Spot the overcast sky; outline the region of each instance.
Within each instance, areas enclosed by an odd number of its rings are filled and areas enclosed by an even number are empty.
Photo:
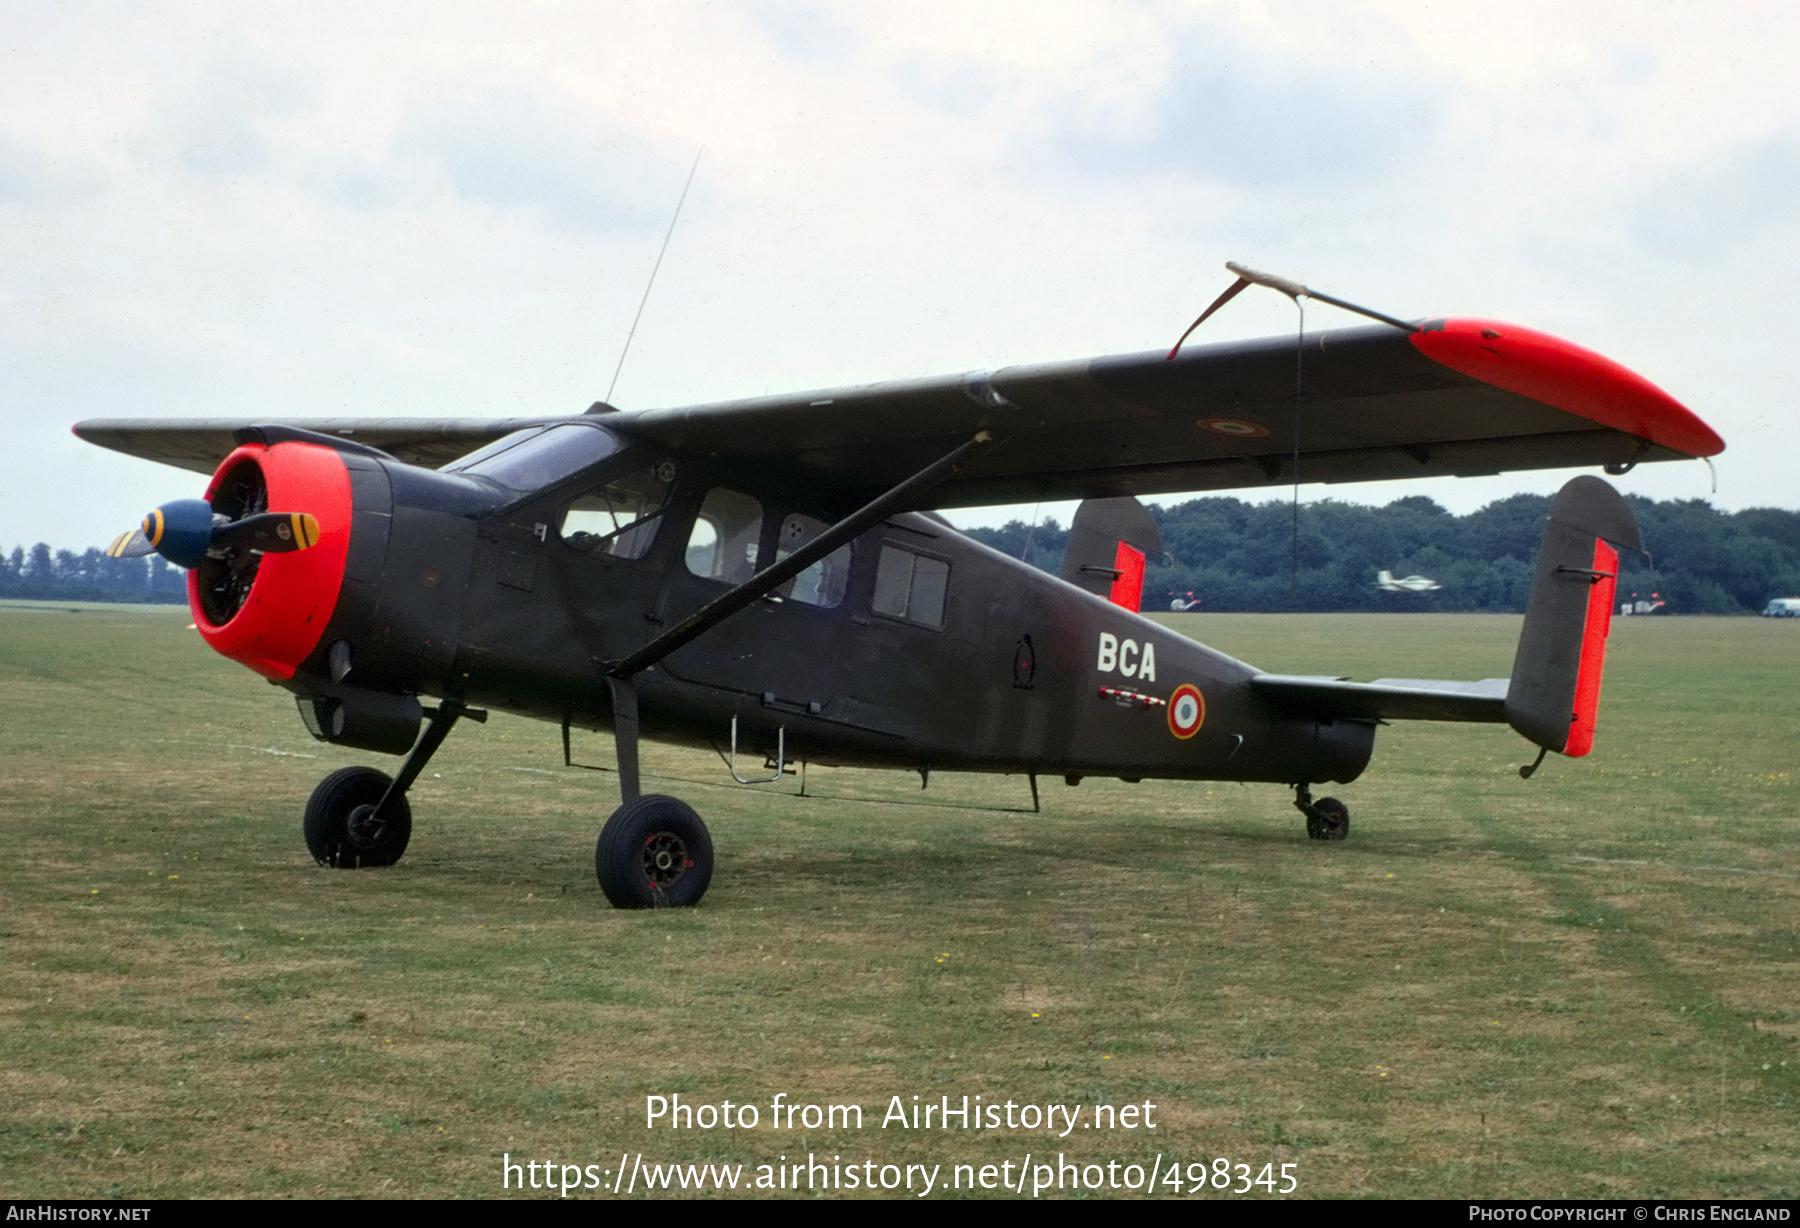
[[[162,500],[200,494],[199,477],[80,444],[67,429],[83,417],[517,415],[577,412],[604,394],[690,163],[706,152],[613,400],[630,409],[1164,347],[1227,282],[1231,258],[1404,317],[1476,314],[1538,327],[1618,358],[1692,407],[1724,436],[1716,503],[1796,507],[1794,417],[1783,376],[1798,315],[1789,291],[1800,234],[1800,98],[1792,68],[1800,22],[1793,5],[1550,2],[846,4],[341,4],[11,3],[0,42],[0,544],[100,545]],[[1303,495],[1379,503],[1422,490],[1459,513],[1518,490],[1551,491],[1566,474],[1302,489]],[[1260,290],[1209,321],[1203,340],[1291,332],[1294,307]],[[1704,465],[1643,466],[1618,485],[1655,498],[1710,496]],[[1317,305],[1310,326],[1352,322]]]

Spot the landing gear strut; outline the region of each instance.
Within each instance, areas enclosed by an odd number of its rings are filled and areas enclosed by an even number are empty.
[[[1312,801],[1309,784],[1301,783],[1296,785],[1295,807],[1305,815],[1307,835],[1312,839],[1341,841],[1347,838],[1350,818],[1348,809],[1339,799],[1327,797]]]
[[[409,843],[411,825],[410,808],[405,795],[461,716],[485,723],[487,712],[465,707],[458,701],[446,698],[433,713],[427,728],[407,756],[396,778],[370,767],[349,767],[330,774],[316,787],[307,804],[302,827],[308,849],[319,863],[338,868],[388,867],[398,861]]]
[[[604,826],[597,841],[595,865],[599,885],[615,908],[690,907],[697,904],[710,883],[714,857],[709,831],[696,812],[682,801],[666,795],[640,795],[639,788],[637,691],[628,682],[609,677],[622,802]]]

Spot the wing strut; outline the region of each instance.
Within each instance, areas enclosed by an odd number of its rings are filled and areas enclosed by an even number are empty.
[[[654,664],[775,589],[888,516],[905,509],[917,497],[950,477],[965,459],[1000,442],[998,434],[983,429],[941,458],[843,519],[787,557],[756,573],[749,579],[710,602],[632,654],[617,662],[605,663],[608,678],[625,681]]]
[[[1303,351],[1304,347],[1304,298],[1312,298],[1390,325],[1409,334],[1416,332],[1418,327],[1377,311],[1319,292],[1299,283],[1228,261],[1225,267],[1238,278],[1185,331],[1166,355],[1164,360],[1173,360],[1189,336],[1207,319],[1248,286],[1255,284],[1276,290],[1292,299],[1300,313],[1296,346],[1292,469],[1293,473],[1291,595],[1297,595],[1298,555],[1298,510]]]

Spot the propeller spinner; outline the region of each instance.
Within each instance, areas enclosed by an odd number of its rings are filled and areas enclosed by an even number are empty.
[[[318,543],[320,532],[318,522],[312,514],[267,512],[232,521],[216,515],[208,502],[192,498],[168,502],[149,513],[140,527],[113,540],[106,553],[113,558],[132,558],[158,553],[176,565],[190,570],[199,566],[211,551],[246,550],[258,553],[287,553],[306,549]]]

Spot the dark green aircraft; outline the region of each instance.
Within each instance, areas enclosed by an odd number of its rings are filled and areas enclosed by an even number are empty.
[[[1027,774],[1059,776],[1261,781],[1290,786],[1312,837],[1343,839],[1349,812],[1312,785],[1356,780],[1370,758],[1377,723],[1398,719],[1506,722],[1544,751],[1581,756],[1591,747],[1618,548],[1642,548],[1629,507],[1601,478],[1576,476],[1553,501],[1511,677],[1474,682],[1271,676],[1137,615],[1144,554],[1161,548],[1137,495],[1585,466],[1621,474],[1640,462],[1712,456],[1724,446],[1710,427],[1650,383],[1596,354],[1511,324],[1438,319],[1142,354],[697,406],[528,420],[86,421],[74,430],[94,444],[213,475],[203,499],[167,503],[113,547],[121,555],[157,551],[187,569],[196,627],[214,648],[290,690],[315,738],[405,758],[396,776],[358,766],[326,776],[307,803],[303,831],[316,859],[340,867],[392,865],[411,835],[406,791],[458,721],[496,705],[563,725],[613,732],[623,803],[600,831],[595,868],[617,907],[696,904],[714,868],[708,829],[685,803],[639,791],[639,736],[715,748],[774,773],[795,762]],[[959,535],[934,509],[1082,497],[1061,580]]]

